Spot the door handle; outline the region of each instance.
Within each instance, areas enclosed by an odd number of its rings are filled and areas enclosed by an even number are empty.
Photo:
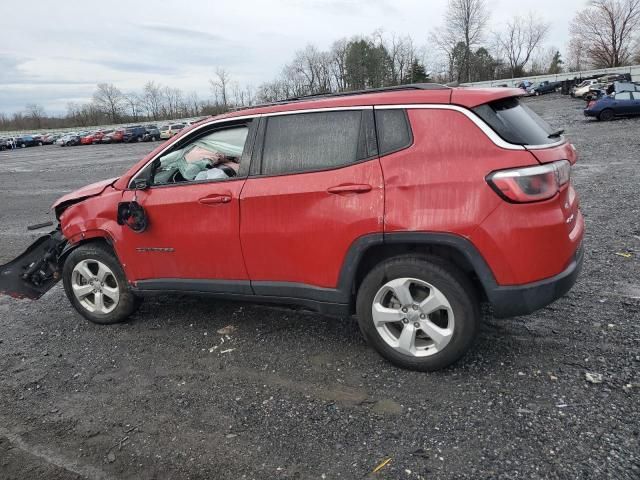
[[[372,190],[372,186],[368,184],[348,184],[344,185],[340,185],[331,187],[327,189],[328,193],[336,194],[353,193],[364,193],[368,192]]]
[[[232,198],[230,194],[216,194],[210,196],[204,197],[199,199],[199,203],[207,205],[224,204],[230,202]]]

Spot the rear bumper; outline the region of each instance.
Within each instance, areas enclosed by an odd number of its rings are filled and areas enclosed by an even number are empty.
[[[559,274],[547,279],[527,284],[514,286],[498,286],[487,293],[493,308],[494,317],[503,318],[529,314],[550,304],[567,293],[573,287],[582,268],[584,254],[582,245],[580,245],[573,259],[567,268]]]

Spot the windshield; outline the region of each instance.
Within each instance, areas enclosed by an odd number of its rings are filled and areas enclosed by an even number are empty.
[[[553,134],[555,130],[527,106],[521,103],[518,98],[512,97],[482,105],[473,109],[476,114],[483,120],[501,137],[509,143],[521,145],[543,145],[557,142],[560,138]]]

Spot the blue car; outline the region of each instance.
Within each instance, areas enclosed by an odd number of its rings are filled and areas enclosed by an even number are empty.
[[[593,100],[588,103],[587,107],[584,111],[584,115],[588,117],[594,117],[602,121],[612,120],[615,116],[627,116],[640,115],[640,91],[630,92],[632,91],[624,91],[609,95],[604,96],[597,100]]]

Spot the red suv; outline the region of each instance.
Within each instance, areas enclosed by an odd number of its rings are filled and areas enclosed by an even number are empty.
[[[575,148],[518,99],[522,90],[451,88],[428,83],[377,90],[290,100],[210,118],[193,125],[145,157],[120,177],[93,184],[59,199],[54,206],[61,228],[37,241],[22,256],[0,269],[0,292],[37,299],[61,277],[73,307],[92,322],[107,324],[123,321],[135,311],[143,296],[163,292],[195,292],[233,299],[301,305],[325,313],[343,315],[356,313],[364,337],[380,354],[399,366],[421,370],[436,370],[457,361],[469,348],[479,328],[481,302],[489,302],[497,318],[528,314],[554,301],[572,288],[581,267],[584,223],[569,175],[576,158]]]

